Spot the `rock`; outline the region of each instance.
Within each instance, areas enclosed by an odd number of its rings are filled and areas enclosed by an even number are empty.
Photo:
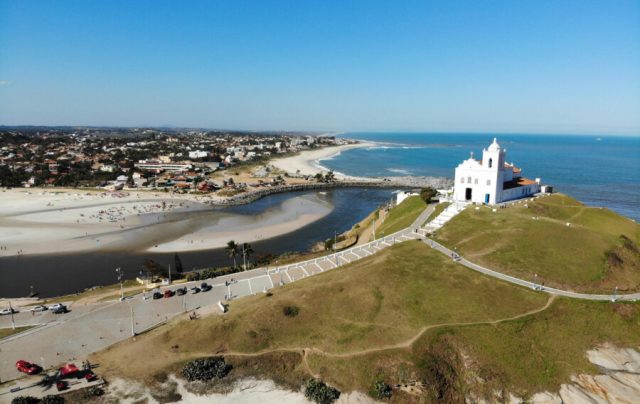
[[[596,365],[609,370],[614,370],[625,371],[635,373],[640,373],[640,353],[634,349],[628,348],[617,349],[609,345],[605,345],[605,346],[588,351],[587,356],[590,361]]]
[[[562,404],[562,401],[559,395],[544,391],[546,392],[535,393],[530,399],[527,403],[534,404]]]

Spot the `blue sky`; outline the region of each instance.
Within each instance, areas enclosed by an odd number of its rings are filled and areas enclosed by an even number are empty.
[[[360,1],[130,1],[0,0],[0,124],[43,124],[149,126],[166,125],[217,128],[343,131],[431,131],[640,134],[640,1],[632,1]]]

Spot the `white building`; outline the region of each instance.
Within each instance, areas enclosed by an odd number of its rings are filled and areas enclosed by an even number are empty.
[[[488,148],[483,150],[482,160],[476,160],[471,152],[471,157],[460,164],[455,170],[454,201],[464,201],[477,203],[496,204],[529,196],[541,192],[539,177],[534,181],[521,176],[521,169],[505,161],[506,150],[501,148],[494,137],[493,143]]]
[[[209,153],[210,152],[199,150],[195,150],[197,151],[189,151],[188,156],[192,159],[196,159],[208,157]]]

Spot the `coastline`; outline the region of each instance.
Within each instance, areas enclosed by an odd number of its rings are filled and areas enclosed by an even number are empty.
[[[296,155],[282,158],[276,158],[270,161],[270,164],[280,169],[293,175],[303,175],[313,176],[318,173],[329,171],[329,169],[325,167],[319,162],[330,159],[338,155],[344,151],[352,149],[370,147],[376,143],[358,141],[358,142],[344,145],[324,147],[319,149],[309,150],[303,151]],[[373,180],[370,178],[356,177],[350,176],[340,173],[334,173],[336,178],[346,180]]]

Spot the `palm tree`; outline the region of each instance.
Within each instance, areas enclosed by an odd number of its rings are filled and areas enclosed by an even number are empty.
[[[238,246],[235,242],[235,241],[232,240],[227,243],[226,249],[229,257],[233,259],[234,269],[237,265],[236,260],[236,257],[238,253]]]
[[[247,268],[246,261],[252,255],[254,251],[249,243],[243,243],[242,248],[244,266],[244,270],[248,269]]]

